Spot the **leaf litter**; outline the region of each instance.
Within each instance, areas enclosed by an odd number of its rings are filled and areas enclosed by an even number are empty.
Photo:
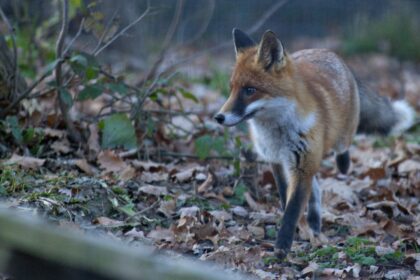
[[[216,110],[223,97],[213,89],[193,82],[189,87],[197,89],[196,97],[206,107],[191,120],[181,116],[175,119],[176,130],[166,126],[162,130],[156,129],[156,144],[173,152],[173,157],[159,153],[147,153],[157,147],[150,146],[141,151],[125,152],[120,148],[133,149],[136,145],[132,136],[136,133],[127,118],[121,115],[99,125],[89,124],[88,153],[83,154],[68,142],[65,131],[47,127],[36,130],[44,135],[43,142],[50,150],[50,156],[39,157],[13,154],[1,162],[0,197],[18,207],[36,208],[52,220],[60,220],[59,227],[71,223],[83,231],[100,230],[134,246],[137,242],[152,244],[161,250],[171,250],[193,256],[204,261],[213,261],[233,270],[248,272],[260,279],[310,279],[363,278],[414,279],[420,275],[420,144],[417,133],[418,129],[399,138],[389,138],[357,136],[351,151],[352,168],[348,176],[337,175],[333,156],[325,158],[319,175],[320,187],[323,193],[323,239],[316,243],[306,231],[307,225],[300,223],[291,254],[283,261],[274,256],[274,243],[282,214],[275,185],[268,165],[261,163],[256,167],[257,178],[253,178],[256,183],[250,187],[249,173],[251,169],[246,159],[236,148],[240,141],[245,148],[249,143],[243,129],[235,129],[226,136],[226,131],[212,124],[208,110]],[[120,118],[124,124],[124,133],[132,140],[119,142],[115,136]],[[190,100],[184,104],[184,110],[192,109],[196,104]],[[168,141],[172,132],[179,137]],[[184,153],[198,155],[194,157],[183,156]],[[232,153],[228,153],[222,146],[226,145]],[[182,127],[186,127],[190,132],[186,134]],[[178,109],[173,102],[171,109]]]

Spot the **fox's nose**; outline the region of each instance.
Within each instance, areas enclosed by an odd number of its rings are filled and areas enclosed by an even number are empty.
[[[220,114],[217,114],[214,118],[219,124],[223,124],[225,120],[225,116],[224,115],[219,113]]]

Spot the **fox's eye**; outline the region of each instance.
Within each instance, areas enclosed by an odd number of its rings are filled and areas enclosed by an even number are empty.
[[[246,87],[243,89],[245,94],[248,96],[250,96],[256,92],[256,88],[250,87]]]

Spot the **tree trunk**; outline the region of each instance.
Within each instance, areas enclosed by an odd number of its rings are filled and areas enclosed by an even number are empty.
[[[17,77],[16,90],[15,87],[15,78],[14,54],[10,50],[6,42],[3,34],[0,34],[0,108],[4,109],[20,94],[26,90],[27,86],[25,80],[20,76]]]

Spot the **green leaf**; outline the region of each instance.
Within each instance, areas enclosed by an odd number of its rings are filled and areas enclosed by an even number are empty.
[[[102,141],[101,143],[103,148],[110,148],[123,147],[127,149],[135,148],[137,145],[137,141],[134,128],[129,118],[124,114],[119,113],[110,116],[104,119],[99,123],[99,127],[102,132]]]
[[[8,116],[6,119],[6,121],[12,133],[12,135],[15,140],[18,144],[22,144],[23,142],[23,138],[22,131],[19,125],[18,120],[16,116]]]
[[[204,160],[206,158],[210,155],[212,139],[211,136],[207,135],[205,135],[200,137],[195,140],[195,152],[197,156],[198,156],[200,160]]]
[[[179,92],[181,93],[184,98],[191,100],[196,103],[199,103],[199,100],[194,95],[194,94],[188,91],[183,88],[179,88]]]
[[[74,56],[73,55],[70,59],[70,62],[75,65],[77,65],[83,67],[83,69],[87,67],[88,66],[88,62],[87,58],[83,55],[82,54],[78,54]]]
[[[89,67],[86,69],[85,76],[87,80],[90,80],[94,79],[98,76],[99,72],[99,69],[96,67]]]
[[[220,155],[225,155],[229,153],[226,151],[225,142],[223,137],[214,137],[214,138],[208,135],[204,135],[196,139],[195,144],[195,152],[201,161],[202,160],[206,158],[210,155],[211,151],[215,151],[216,153]]]
[[[93,84],[95,85],[86,85],[85,88],[81,91],[80,92],[77,99],[80,101],[82,101],[90,99],[94,99],[101,95],[103,92],[104,88],[103,86],[98,84]]]
[[[127,94],[128,90],[127,86],[125,84],[121,83],[110,83],[108,84],[107,85],[108,89],[114,92],[117,92],[123,95]]]
[[[46,73],[48,73],[52,71],[57,65],[59,61],[58,59],[55,60],[50,63],[46,65],[48,66],[45,67],[43,72]]]
[[[123,206],[118,208],[118,209],[124,213],[129,216],[133,216],[137,213],[134,210],[134,205],[135,204],[129,203]]]
[[[73,100],[71,94],[64,88],[60,88],[59,91],[60,98],[67,106],[67,108],[71,108],[73,105]]]
[[[239,183],[235,188],[233,197],[228,200],[233,204],[238,205],[243,205],[245,202],[245,197],[244,195],[246,191],[247,193],[247,188],[243,183]]]

